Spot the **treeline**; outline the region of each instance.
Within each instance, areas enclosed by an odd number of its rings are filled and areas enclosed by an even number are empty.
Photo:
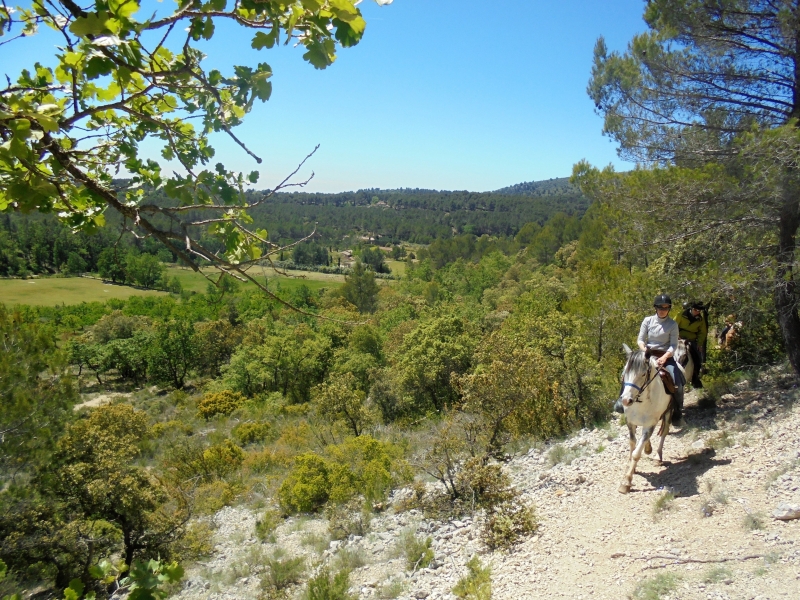
[[[273,239],[292,240],[307,235],[315,223],[324,243],[339,244],[342,237],[353,233],[375,238],[385,245],[403,242],[426,244],[458,234],[464,234],[514,237],[524,223],[533,222],[543,225],[553,215],[560,212],[580,216],[589,204],[579,191],[572,189],[550,195],[528,197],[494,193],[446,192],[423,190],[366,190],[336,194],[280,193],[261,204],[253,212],[254,222],[268,230]]]
[[[175,257],[153,238],[137,239],[122,234],[113,227],[102,228],[93,234],[72,231],[52,215],[44,214],[23,215],[7,213],[0,215],[0,277],[22,277],[32,274],[78,274],[86,272],[93,272],[116,282],[126,282],[147,287],[166,287],[167,283],[163,277],[164,270],[160,263],[175,262]]]

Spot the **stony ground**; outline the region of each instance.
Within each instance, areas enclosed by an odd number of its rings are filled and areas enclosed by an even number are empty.
[[[630,495],[621,495],[617,490],[628,455],[627,428],[615,422],[605,429],[584,430],[561,444],[562,462],[552,465],[553,447],[533,449],[506,464],[516,486],[536,505],[540,530],[511,552],[488,552],[480,541],[479,523],[471,520],[440,522],[426,520],[420,512],[388,510],[372,521],[369,534],[329,544],[325,520],[296,518],[283,522],[276,532],[274,544],[259,542],[254,533],[256,514],[245,508],[227,508],[214,515],[216,549],[212,559],[190,568],[180,599],[248,600],[259,597],[264,558],[280,547],[286,556],[305,555],[309,564],[340,560],[359,566],[351,572],[352,592],[360,598],[404,598],[453,599],[452,587],[466,572],[465,564],[474,553],[492,568],[493,599],[560,598],[800,599],[800,519],[781,521],[771,515],[781,503],[800,506],[800,393],[791,377],[774,373],[755,383],[742,382],[714,406],[703,408],[689,395],[686,427],[667,436],[663,466],[645,456],[640,462]],[[430,567],[409,574],[396,550],[401,533],[409,530],[432,539],[436,559]],[[671,580],[671,591],[656,591]]]

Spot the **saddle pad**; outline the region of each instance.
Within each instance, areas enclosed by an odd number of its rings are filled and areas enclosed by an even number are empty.
[[[670,394],[674,394],[676,389],[672,378],[669,373],[665,369],[659,370],[659,374],[667,392]]]

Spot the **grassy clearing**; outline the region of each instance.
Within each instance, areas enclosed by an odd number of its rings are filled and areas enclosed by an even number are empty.
[[[388,259],[386,262],[387,266],[390,268],[392,275],[401,276],[405,274],[406,268],[406,261],[401,261]]]
[[[36,306],[50,306],[79,304],[83,302],[105,301],[111,299],[127,299],[133,296],[167,295],[166,293],[152,290],[141,290],[129,286],[109,284],[93,279],[78,277],[67,278],[55,277],[50,278],[20,279],[0,279],[0,302],[9,306],[21,304]]]
[[[280,275],[273,270],[267,268],[263,269],[257,268],[249,272],[263,282],[265,275],[268,280],[268,289],[274,292],[279,286],[282,291],[291,291],[305,284],[311,291],[316,291],[323,287],[334,288],[338,287],[344,283],[344,276],[340,275],[298,271],[288,271],[289,277]],[[185,291],[205,292],[209,281],[202,274],[185,267],[172,266],[167,268],[167,278],[177,277]],[[207,268],[202,271],[211,277],[219,273],[215,269]],[[255,289],[255,285],[249,282],[242,285],[244,289]]]

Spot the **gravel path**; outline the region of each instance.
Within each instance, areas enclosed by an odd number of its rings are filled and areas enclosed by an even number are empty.
[[[306,556],[309,564],[337,557],[345,548],[366,562],[351,573],[352,591],[362,598],[388,597],[388,584],[393,581],[404,589],[398,598],[452,599],[451,587],[466,573],[465,564],[474,553],[491,566],[494,600],[537,598],[627,598],[651,578],[673,574],[673,589],[661,599],[800,599],[800,519],[780,521],[771,516],[781,502],[800,507],[800,408],[792,378],[774,375],[750,388],[745,383],[724,397],[717,408],[703,409],[687,398],[687,427],[667,437],[663,465],[658,466],[647,456],[640,461],[630,495],[617,493],[628,454],[627,428],[615,422],[605,429],[583,430],[563,443],[575,460],[551,466],[547,448],[516,457],[506,465],[515,485],[536,506],[540,529],[511,553],[489,553],[479,540],[479,519],[444,522],[428,521],[417,511],[394,513],[391,509],[373,520],[368,535],[327,544],[325,520],[290,518],[277,529],[275,544],[262,544],[254,537],[255,515],[245,508],[226,508],[215,515],[217,547],[213,559],[189,569],[187,580],[179,595],[181,599],[250,600],[258,597],[263,559],[280,546],[288,556]],[[421,537],[431,536],[436,559],[430,567],[409,575],[394,549],[401,532],[412,529]],[[665,491],[672,491],[674,499],[655,509]]]

